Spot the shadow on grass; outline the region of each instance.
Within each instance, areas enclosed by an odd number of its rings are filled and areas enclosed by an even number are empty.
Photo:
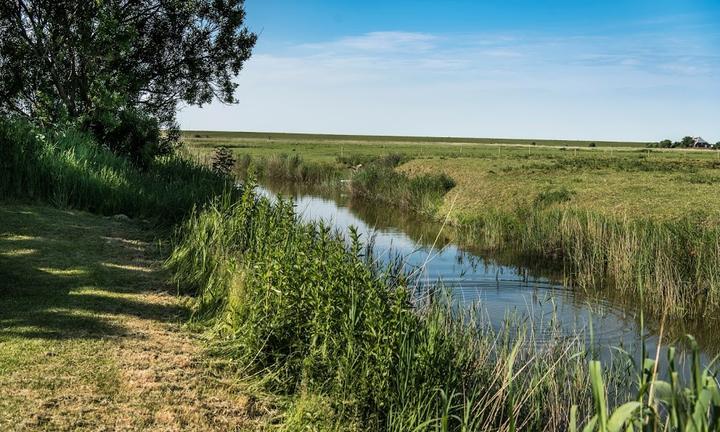
[[[163,276],[152,256],[156,254],[149,233],[133,222],[123,222],[82,213],[47,208],[12,205],[0,207],[0,341],[21,338],[72,339],[105,338],[127,334],[127,330],[122,326],[123,317],[135,317],[154,321],[175,322],[187,318],[187,309],[165,302],[153,302],[138,294],[154,292],[163,286]]]

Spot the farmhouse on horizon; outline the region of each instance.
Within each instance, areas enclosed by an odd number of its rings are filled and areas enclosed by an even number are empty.
[[[692,147],[697,148],[711,148],[714,146],[703,139],[704,138],[697,136],[699,137],[693,137],[693,143]]]

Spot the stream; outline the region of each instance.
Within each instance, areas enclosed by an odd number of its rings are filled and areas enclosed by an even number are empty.
[[[607,358],[622,349],[637,359],[643,338],[649,351],[654,355],[657,346],[660,324],[647,318],[641,335],[640,312],[637,302],[611,298],[611,289],[594,290],[592,294],[570,287],[563,276],[562,267],[557,264],[524,262],[511,254],[492,254],[457,244],[453,239],[452,229],[438,222],[432,222],[384,204],[353,199],[341,193],[326,193],[280,185],[265,184],[257,189],[259,193],[273,199],[277,196],[293,199],[298,214],[306,221],[322,221],[346,235],[353,226],[365,243],[372,241],[377,259],[384,262],[400,257],[404,260],[405,270],[415,275],[421,284],[440,284],[448,289],[455,303],[477,306],[486,322],[498,330],[512,317],[513,322],[527,325],[536,344],[559,336],[584,338],[601,349],[601,358]],[[706,322],[694,323],[667,320],[664,324],[662,345],[677,344],[679,351],[683,351],[684,335],[690,332],[698,340],[706,362],[720,351],[720,338],[713,334],[711,326]]]

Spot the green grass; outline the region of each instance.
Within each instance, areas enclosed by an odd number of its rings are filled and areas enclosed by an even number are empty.
[[[249,187],[240,201],[222,199],[190,217],[180,231],[173,254],[167,263],[177,285],[197,295],[193,319],[212,330],[214,355],[230,358],[249,375],[258,376],[264,388],[291,400],[280,424],[286,430],[423,430],[446,431],[485,430],[566,430],[575,423],[590,425],[592,416],[617,409],[640,393],[640,407],[655,408],[642,381],[637,389],[633,388],[634,372],[642,379],[648,370],[647,361],[640,370],[631,365],[636,356],[620,356],[604,370],[594,359],[595,348],[560,334],[541,344],[533,340],[533,332],[510,315],[498,332],[481,319],[481,309],[456,309],[442,291],[420,292],[395,266],[377,267],[371,252],[353,234],[348,242],[320,223],[300,223],[290,203],[257,199]],[[677,380],[674,391],[691,403],[702,392]],[[682,402],[663,401],[663,405],[684,413],[692,411]],[[709,409],[692,415],[716,423],[718,413]],[[668,419],[659,414],[652,420],[661,430]],[[703,384],[713,391],[709,370],[704,372]],[[678,430],[670,421],[667,430]],[[568,414],[573,405],[574,418]]]
[[[497,333],[472,310],[457,310],[440,294],[433,294],[419,302],[413,283],[392,267],[377,268],[369,251],[354,237],[348,244],[323,225],[299,223],[290,203],[270,204],[266,199],[257,200],[249,188],[240,203],[223,200],[191,217],[183,227],[168,265],[177,285],[197,295],[195,319],[213,329],[216,338],[214,353],[232,358],[250,374],[260,376],[269,391],[287,395],[294,401],[283,422],[290,429],[303,423],[298,417],[322,430],[479,430],[490,429],[509,430],[512,423],[519,429],[564,429],[569,419],[565,412],[572,401],[590,410],[590,388],[585,379],[585,345],[560,337],[546,345],[536,344],[527,328],[509,318],[507,328]],[[624,378],[614,375],[613,383]]]
[[[492,250],[510,249],[527,256],[558,258],[567,262],[571,283],[585,289],[612,287],[630,300],[645,295],[649,312],[669,310],[674,316],[713,317],[720,311],[720,282],[716,270],[720,265],[720,230],[720,196],[716,192],[716,180],[720,175],[720,151],[684,150],[660,151],[627,147],[557,148],[500,143],[451,143],[406,139],[386,142],[383,137],[325,137],[296,135],[263,137],[256,134],[221,134],[199,139],[189,132],[185,137],[192,150],[201,154],[217,143],[229,144],[244,161],[244,167],[254,164],[263,167],[276,160],[293,161],[291,170],[279,163],[276,178],[295,183],[323,179],[323,186],[344,187],[337,179],[351,179],[350,190],[353,194],[416,210],[438,220],[447,218],[461,233],[459,240],[476,247]],[[314,176],[282,175],[287,172],[313,172]],[[389,158],[396,163],[383,164]]]
[[[83,415],[82,404],[94,398],[110,406],[121,400],[121,367],[115,355],[116,340],[127,332],[122,316],[136,316],[151,320],[178,320],[183,312],[181,308],[148,303],[138,294],[162,285],[162,277],[154,271],[148,271],[147,262],[140,259],[132,260],[131,248],[136,254],[150,248],[148,232],[136,225],[72,211],[63,211],[42,207],[16,205],[0,207],[0,319],[0,409],[0,425],[33,429],[81,427],[83,421],[94,423],[92,406]],[[56,409],[68,411],[64,422],[52,416]],[[103,416],[109,414],[100,409],[94,415]],[[42,410],[41,403],[51,404]]]
[[[575,423],[568,413],[571,405],[581,425],[595,414],[603,417],[635,395],[628,383],[629,358],[623,356],[602,371],[591,361],[595,348],[560,334],[540,344],[523,322],[509,315],[502,330],[493,330],[478,309],[457,309],[443,291],[419,291],[397,265],[379,268],[371,251],[354,236],[344,240],[325,225],[301,223],[290,203],[273,204],[254,195],[252,188],[220,194],[228,181],[187,160],[161,161],[142,172],[96,147],[87,138],[69,131],[45,134],[18,124],[2,125],[4,144],[2,199],[48,201],[60,207],[81,208],[104,214],[122,213],[157,219],[165,224],[181,221],[166,268],[181,294],[192,294],[193,327],[207,329],[212,354],[234,366],[238,383],[250,381],[271,399],[284,401],[285,411],[260,427],[290,430],[425,430],[448,431],[491,430],[565,430]],[[28,398],[40,414],[28,426],[37,429],[99,428],[121,418],[139,428],[179,428],[187,422],[163,422],[166,414],[203,421],[206,429],[232,409],[213,384],[187,376],[187,365],[175,364],[184,353],[162,324],[186,315],[180,302],[147,301],[160,275],[142,260],[150,252],[149,233],[136,222],[100,218],[75,211],[8,205],[0,208],[1,345],[0,364],[2,422],[14,425],[26,416]],[[136,356],[156,355],[155,360],[140,365],[171,365],[156,377],[159,389],[133,398],[124,394],[128,362],[120,364],[126,343],[140,343]],[[401,187],[386,194],[435,193],[438,201],[450,183],[434,174],[401,174],[414,160],[392,170],[385,166],[381,178],[396,181]],[[668,405],[679,409],[682,402],[701,407],[694,417],[717,421],[717,412],[693,401],[712,388],[707,372],[693,391],[679,384],[675,389],[686,398]],[[533,203],[549,215],[576,199],[573,189],[549,189]],[[340,169],[359,160],[377,161],[377,154],[335,157]],[[277,173],[310,173],[287,157],[279,166]],[[609,162],[600,167],[606,169],[648,169],[644,163]],[[176,409],[197,401],[199,409],[184,416]],[[669,168],[684,175],[698,173],[671,162]],[[580,237],[582,245],[592,252],[596,239]],[[407,158],[386,157],[391,167]],[[138,320],[154,330],[139,332]],[[60,424],[48,412],[72,421]],[[542,246],[550,236],[545,232],[537,241]],[[587,232],[569,229],[570,238]],[[678,430],[671,422],[666,430]],[[573,165],[586,169],[586,162]]]
[[[131,430],[258,430],[269,425],[269,419],[262,417],[274,404],[270,399],[256,396],[235,379],[232,368],[211,365],[203,352],[202,340],[182,327],[189,317],[189,298],[173,295],[160,261],[165,254],[154,240],[158,232],[142,222],[107,218],[75,210],[62,210],[44,206],[0,203],[0,369],[0,430],[67,431],[83,430],[92,431],[118,427]]]
[[[130,217],[142,217],[164,224],[171,224],[181,220],[195,205],[199,205],[228,187],[227,182],[206,168],[185,157],[174,156],[158,159],[145,170],[138,169],[127,160],[117,156],[95,144],[89,136],[71,129],[50,131],[39,130],[25,122],[0,119],[0,200],[13,200],[49,202],[56,206],[86,210],[105,215],[124,214]]]
[[[241,144],[247,142],[253,143],[260,142],[272,145],[290,142],[300,143],[355,144],[390,143],[394,145],[399,144],[490,144],[544,146],[563,147],[589,147],[594,143],[596,147],[644,147],[649,143],[643,142],[599,141],[579,140],[518,139],[500,138],[439,137],[405,136],[359,135],[323,134],[284,133],[266,132],[234,132],[212,131],[183,131],[184,138],[200,145],[205,144],[210,144],[214,141],[231,142]]]

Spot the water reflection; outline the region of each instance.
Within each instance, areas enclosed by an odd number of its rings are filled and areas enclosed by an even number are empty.
[[[344,233],[354,226],[365,241],[373,241],[377,258],[386,262],[399,255],[404,259],[406,270],[416,274],[419,282],[427,285],[439,283],[450,289],[454,301],[463,304],[479,304],[488,323],[497,329],[512,315],[515,322],[525,322],[533,329],[536,340],[550,339],[560,334],[592,338],[602,347],[621,347],[637,358],[641,338],[645,338],[650,351],[654,353],[660,326],[656,321],[646,319],[644,335],[640,334],[638,303],[614,295],[611,289],[589,292],[569,288],[563,274],[561,265],[520,257],[507,251],[502,254],[489,252],[458,243],[459,236],[450,228],[441,224],[428,221],[386,205],[353,199],[336,191],[322,192],[271,184],[259,189],[261,193],[273,198],[277,194],[294,199],[298,213],[306,220],[322,220]],[[720,338],[714,336],[707,321],[691,322],[677,320],[665,322],[663,344],[676,342],[689,332],[694,335],[706,354],[714,355],[720,351]],[[592,336],[589,332],[592,320]]]

